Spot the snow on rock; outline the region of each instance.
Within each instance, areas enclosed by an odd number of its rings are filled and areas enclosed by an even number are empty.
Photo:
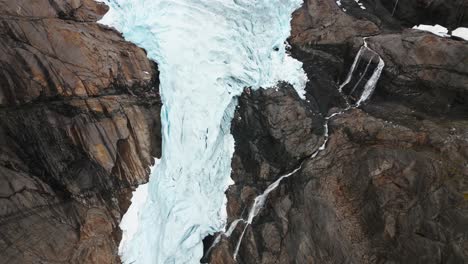
[[[290,33],[291,13],[302,4],[302,0],[145,0],[105,0],[112,7],[101,22],[114,27],[121,31],[126,39],[147,50],[149,57],[157,61],[160,72],[160,88],[163,104],[161,113],[163,145],[161,162],[151,175],[147,188],[147,197],[145,201],[143,188],[139,201],[131,205],[130,213],[139,217],[124,218],[122,229],[127,228],[127,234],[120,247],[123,262],[139,264],[198,263],[203,253],[202,239],[206,236],[226,229],[226,198],[224,193],[230,182],[231,160],[234,149],[234,142],[230,130],[230,125],[237,102],[235,98],[240,95],[246,86],[255,89],[274,86],[281,80],[291,83],[303,98],[306,79],[301,63],[286,54],[286,39]],[[136,222],[131,230],[129,222]]]
[[[448,34],[448,29],[442,26],[437,24],[435,25],[434,26],[421,24],[422,25],[416,26],[414,26],[413,29],[430,32],[436,35],[443,37],[447,37],[451,36]]]
[[[341,0],[337,0],[335,1],[337,5],[337,6],[341,8],[343,12],[346,12],[346,9],[344,8],[342,3]],[[364,10],[367,8],[358,0],[354,0],[355,2],[359,7],[360,8]]]
[[[460,38],[464,40],[468,40],[468,28],[460,27],[452,31],[451,34],[448,34],[448,29],[442,26],[438,25],[438,24],[433,26],[429,25],[424,25],[422,24],[418,26],[414,26],[413,29],[415,29],[430,32],[436,35],[443,37],[451,37],[451,36]]]
[[[454,30],[453,30],[451,35],[455,37],[458,37],[465,40],[468,40],[468,28],[460,27],[458,28]]]
[[[361,9],[365,10],[366,9],[364,5],[358,0],[354,0],[359,6]]]

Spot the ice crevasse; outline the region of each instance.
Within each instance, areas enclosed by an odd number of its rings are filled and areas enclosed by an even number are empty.
[[[152,172],[147,188],[145,201],[132,204],[129,212],[138,213],[122,227],[125,239],[120,244],[120,253],[124,263],[148,264],[177,263],[198,263],[203,253],[202,239],[209,234],[223,230],[226,224],[225,191],[231,182],[231,160],[234,149],[234,141],[230,131],[230,124],[237,103],[236,99],[246,87],[254,89],[272,87],[280,81],[290,82],[302,97],[307,79],[301,63],[287,55],[285,41],[290,33],[291,13],[302,4],[302,0],[104,0],[112,8],[100,22],[117,28],[130,41],[145,49],[149,57],[157,62],[160,70],[160,89],[163,106],[161,112],[163,143],[162,156],[158,166]],[[124,234],[133,220],[136,227],[131,233]],[[132,206],[138,206],[138,210],[133,210]]]

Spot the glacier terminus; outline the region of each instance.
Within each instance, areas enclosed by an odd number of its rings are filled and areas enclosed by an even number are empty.
[[[236,99],[246,87],[253,89],[273,87],[280,81],[286,81],[294,86],[299,95],[303,96],[307,78],[300,63],[287,54],[285,42],[290,33],[291,13],[301,5],[301,0],[105,0],[111,9],[100,22],[116,28],[130,41],[145,49],[149,57],[158,63],[160,74],[160,89],[163,105],[161,113],[163,145],[161,161],[153,171],[140,201],[131,205],[129,214],[137,212],[136,216],[125,215],[122,227],[125,236],[120,246],[120,254],[124,263],[148,264],[157,263],[198,263],[203,253],[202,239],[208,235],[226,229],[226,198],[224,192],[231,183],[231,160],[235,143],[230,133],[230,124],[237,103]],[[131,234],[125,231],[134,225]]]

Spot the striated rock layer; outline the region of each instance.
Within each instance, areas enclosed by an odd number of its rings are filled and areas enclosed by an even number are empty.
[[[339,7],[334,0],[309,0],[293,15],[291,41],[293,56],[303,62],[308,78],[306,100],[301,100],[291,88],[243,93],[231,127],[237,145],[232,163],[232,178],[236,183],[227,190],[229,223],[238,223],[231,231],[219,235],[214,246],[206,239],[206,255],[204,261],[214,264],[227,263],[466,263],[468,256],[468,202],[462,197],[468,190],[468,43],[404,28],[412,23],[436,22],[451,27],[466,26],[466,19],[454,17],[467,10],[465,5],[434,0],[432,5],[416,10],[409,8],[410,3],[432,1],[402,1],[392,17],[392,9],[378,1],[362,1],[363,9],[354,1],[341,0]],[[329,140],[324,150],[311,159],[311,154],[318,149],[325,138],[323,127],[324,118],[346,108],[346,102],[356,102],[355,95],[375,67],[377,55],[371,52],[357,53],[361,45],[366,45],[384,59],[385,67],[370,101],[358,108],[346,111],[329,119]],[[250,225],[236,219],[247,219],[255,197],[262,194],[277,178],[295,169],[299,170],[281,182],[269,195],[265,205]],[[357,55],[358,59],[350,82],[344,85],[347,74]],[[454,14],[453,5],[460,9]]]
[[[0,1],[0,226],[0,263],[120,263],[117,250],[120,239],[119,221],[128,206],[133,186],[147,181],[152,158],[160,155],[160,100],[158,92],[158,71],[156,65],[147,59],[143,50],[123,40],[122,36],[114,30],[96,23],[108,9],[105,5],[90,0],[66,1],[5,1]]]

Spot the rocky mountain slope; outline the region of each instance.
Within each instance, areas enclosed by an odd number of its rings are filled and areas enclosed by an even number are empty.
[[[304,6],[292,15],[291,55],[303,62],[309,79],[306,100],[301,100],[287,83],[277,89],[246,91],[241,97],[231,128],[237,145],[232,162],[232,177],[236,183],[227,191],[229,224],[238,222],[230,235],[222,234],[206,240],[206,261],[214,263],[465,263],[468,258],[468,203],[462,196],[468,189],[468,42],[409,29],[414,25],[438,23],[452,29],[461,26],[468,27],[468,3],[464,0],[409,0],[391,1],[369,0],[305,0]],[[160,105],[157,65],[147,59],[144,51],[127,42],[114,30],[96,23],[108,9],[105,5],[89,0],[47,0],[25,1],[0,0],[0,263],[120,263],[117,248],[121,236],[118,224],[128,206],[133,186],[146,182],[152,158],[160,156]],[[366,83],[378,66],[379,56],[384,61],[385,67],[370,101],[331,117],[357,102]],[[237,219],[247,219],[254,200],[282,175],[293,171],[292,175],[284,179],[269,194],[265,204],[249,226]],[[351,79],[346,83],[347,75],[364,43],[374,52],[365,51],[360,55]],[[327,139],[326,148],[319,149]]]
[[[232,229],[216,238],[206,238],[206,261],[212,263],[466,263],[468,256],[468,203],[462,196],[468,187],[468,42],[457,39],[444,38],[407,28],[419,23],[442,24],[451,29],[461,26],[467,27],[468,2],[464,1],[401,1],[396,7],[392,1],[309,0],[292,16],[291,54],[303,62],[310,81],[307,88],[307,101],[300,100],[290,87],[249,92],[241,97],[232,129],[236,141],[232,177],[236,183],[228,189],[228,214]],[[328,119],[329,138],[323,126],[331,114],[346,109],[346,103],[355,103],[364,84],[376,68],[378,55],[383,59],[385,66],[372,99],[359,107]],[[281,181],[278,187],[269,193],[266,203],[250,225],[246,224],[255,198],[262,194],[276,179],[295,169],[299,170]],[[360,58],[349,84],[343,86],[356,55]],[[364,44],[374,51],[358,54]],[[326,148],[313,155],[328,137]]]
[[[18,1],[2,0],[0,4],[0,221],[0,263],[119,263],[117,248],[121,236],[118,224],[129,203],[132,187],[147,181],[149,166],[160,153],[160,100],[158,92],[158,67],[146,58],[145,52],[134,45],[124,41],[120,33],[95,23],[108,10],[106,6],[90,0],[64,1]]]

